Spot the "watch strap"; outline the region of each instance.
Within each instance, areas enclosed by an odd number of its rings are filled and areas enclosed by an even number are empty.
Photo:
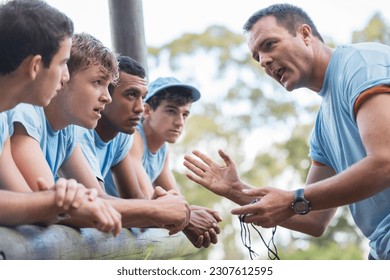
[[[304,200],[305,200],[304,195],[304,189],[302,188],[298,189],[295,191],[295,200],[299,199],[300,198]]]

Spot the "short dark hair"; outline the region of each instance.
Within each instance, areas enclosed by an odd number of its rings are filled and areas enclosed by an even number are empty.
[[[0,75],[5,75],[17,69],[24,59],[31,55],[41,55],[45,67],[49,67],[52,59],[59,49],[61,43],[67,36],[72,37],[74,30],[73,21],[63,13],[47,4],[46,2],[38,0],[14,0],[0,5]]]
[[[278,23],[288,30],[289,33],[295,36],[297,30],[300,25],[305,24],[309,25],[312,30],[313,35],[319,39],[324,42],[323,38],[318,31],[315,25],[307,13],[300,8],[290,4],[276,4],[260,10],[254,13],[246,22],[243,27],[245,32],[249,32],[254,25],[262,18],[268,16],[274,16]]]
[[[130,57],[121,55],[119,55],[118,58],[119,72],[124,72],[130,75],[137,76],[143,79],[147,78],[146,77],[146,72],[142,65],[135,60]],[[111,83],[108,88],[109,91],[112,96],[112,92],[113,93],[115,85]]]
[[[150,107],[152,110],[156,110],[156,109],[161,103],[163,101],[171,102],[178,106],[183,106],[185,105],[193,102],[193,101],[190,89],[181,88],[177,88],[173,87],[168,89],[162,90],[157,93],[151,98],[146,102]],[[182,93],[188,90],[188,94]]]

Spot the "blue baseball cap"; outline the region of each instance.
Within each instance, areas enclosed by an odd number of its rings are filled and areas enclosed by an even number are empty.
[[[146,96],[144,101],[147,102],[154,96],[160,92],[164,90],[174,90],[177,92],[183,92],[183,94],[190,94],[192,98],[192,102],[194,102],[200,99],[201,94],[200,94],[199,90],[194,87],[180,82],[180,81],[173,77],[161,77],[149,84],[148,88],[148,92]]]

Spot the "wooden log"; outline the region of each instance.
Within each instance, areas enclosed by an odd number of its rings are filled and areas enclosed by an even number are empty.
[[[47,227],[43,227],[34,225],[24,225],[12,228],[8,227],[0,227],[0,259],[29,260],[37,260],[48,259],[52,260],[65,259],[72,260],[87,259],[91,260],[96,259],[126,259],[133,260],[156,259],[171,259],[184,258],[189,255],[195,253],[197,249],[190,242],[182,232],[169,237],[168,231],[164,229],[147,229],[143,231],[139,229],[123,229],[118,237],[114,237],[110,234],[106,234],[90,228],[78,229],[60,225],[52,225]]]

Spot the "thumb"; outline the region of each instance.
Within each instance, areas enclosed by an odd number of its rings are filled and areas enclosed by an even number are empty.
[[[37,180],[37,184],[39,191],[45,191],[49,189],[50,187],[45,180],[41,177],[40,176]]]
[[[228,166],[232,164],[232,161],[229,155],[225,153],[221,148],[220,150],[219,148],[218,153],[220,156],[224,161],[227,167]]]
[[[153,199],[155,199],[159,197],[164,196],[167,194],[166,189],[165,191],[162,187],[158,186],[156,188],[155,186],[154,192],[152,198]]]
[[[250,189],[243,189],[242,191],[245,195],[250,196],[254,196],[261,197],[265,195],[266,195],[266,193],[263,188],[252,188]]]
[[[179,227],[173,226],[173,225],[172,226],[168,226],[164,227],[168,230],[169,230],[169,235],[173,235],[178,233],[179,232],[183,230]]]

